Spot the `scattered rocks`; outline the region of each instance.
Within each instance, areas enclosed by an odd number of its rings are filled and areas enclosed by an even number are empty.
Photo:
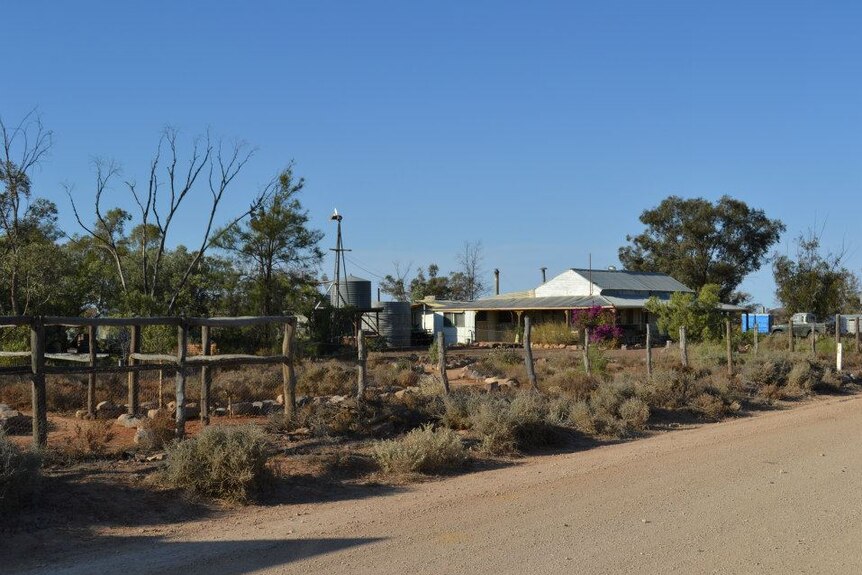
[[[487,392],[494,392],[499,391],[500,387],[499,383],[495,380],[489,382],[488,383],[486,379],[486,382],[483,387],[483,389]]]
[[[143,424],[143,420],[135,416],[125,413],[118,416],[117,421],[121,426],[129,428],[135,428],[139,427]]]

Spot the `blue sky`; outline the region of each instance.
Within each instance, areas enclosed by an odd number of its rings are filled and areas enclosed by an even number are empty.
[[[61,183],[73,184],[75,196],[85,206],[92,202],[93,157],[113,158],[122,164],[125,178],[143,182],[162,127],[172,124],[188,137],[209,129],[218,136],[246,141],[257,150],[224,205],[223,220],[244,207],[252,194],[291,160],[308,183],[302,199],[331,248],[335,229],[327,217],[336,206],[343,215],[349,271],[371,279],[392,271],[394,260],[415,267],[434,262],[449,271],[464,240],[483,242],[487,277],[499,267],[503,291],[534,288],[545,265],[551,276],[571,267],[618,265],[616,254],[626,235],[641,232],[638,215],[671,194],[714,199],[728,193],[784,221],[788,229],[778,250],[793,252],[793,237],[813,226],[823,227],[823,243],[830,249],[848,248],[848,265],[858,273],[862,265],[859,239],[862,142],[862,4],[830,2],[541,2],[243,2],[51,3],[13,2],[3,8],[0,114],[10,124],[35,107],[56,137],[52,153],[35,176],[36,193],[59,203],[63,228],[77,231]],[[775,302],[769,265],[741,286],[766,306]],[[202,223],[202,210],[190,203],[172,241],[193,244]],[[107,199],[126,207],[130,199],[118,185]]]

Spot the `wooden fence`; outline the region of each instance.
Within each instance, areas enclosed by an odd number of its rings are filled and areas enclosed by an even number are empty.
[[[128,413],[135,416],[139,411],[139,375],[141,371],[158,370],[169,367],[176,371],[176,434],[180,439],[185,435],[186,412],[186,380],[190,369],[200,369],[201,382],[200,415],[203,424],[209,424],[210,392],[213,367],[259,364],[282,364],[285,415],[292,416],[296,407],[295,343],[296,319],[292,316],[264,316],[200,318],[168,317],[94,318],[31,316],[0,316],[0,328],[30,327],[30,352],[3,352],[5,356],[30,357],[30,367],[0,367],[0,375],[29,375],[32,383],[32,430],[34,443],[38,448],[47,445],[46,374],[84,374],[89,375],[87,409],[91,416],[95,411],[95,395],[96,375],[108,373],[128,373]],[[283,325],[282,354],[266,356],[237,354],[223,354],[211,355],[210,328],[233,328],[274,323]],[[131,337],[126,365],[98,365],[95,350],[95,328],[104,326],[130,327]],[[54,326],[88,328],[89,354],[46,354],[46,328]],[[141,353],[141,329],[145,326],[177,326],[177,355]],[[189,356],[189,333],[192,328],[201,328],[201,355]],[[45,359],[74,362],[79,365],[48,366]]]

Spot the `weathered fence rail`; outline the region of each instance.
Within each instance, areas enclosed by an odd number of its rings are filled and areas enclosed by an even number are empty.
[[[139,373],[143,371],[156,371],[170,368],[175,371],[176,399],[175,419],[177,436],[181,438],[185,435],[186,411],[186,380],[190,369],[200,369],[201,376],[200,416],[203,424],[209,424],[211,369],[215,367],[237,366],[257,364],[279,364],[283,365],[284,409],[286,414],[295,413],[295,391],[296,379],[294,374],[296,319],[292,316],[256,316],[197,318],[175,317],[88,318],[45,316],[0,316],[0,328],[30,327],[30,352],[0,352],[0,357],[30,357],[30,366],[0,367],[0,375],[30,375],[32,395],[32,429],[34,444],[39,448],[47,444],[47,430],[46,375],[89,375],[87,408],[91,415],[95,407],[94,396],[95,374],[128,373],[128,411],[132,416],[139,413]],[[222,354],[210,355],[210,328],[234,328],[278,323],[283,329],[282,354],[263,356],[240,354]],[[99,365],[97,360],[108,356],[95,354],[94,328],[107,326],[131,328],[130,352],[124,365]],[[88,327],[90,347],[89,354],[58,354],[46,353],[46,327]],[[177,354],[141,353],[141,326],[175,326],[177,330]],[[201,328],[202,355],[187,356],[190,328]],[[46,360],[72,362],[77,365],[46,365]]]

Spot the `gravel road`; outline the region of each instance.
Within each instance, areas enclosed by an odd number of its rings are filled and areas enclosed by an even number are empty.
[[[513,466],[390,490],[372,497],[336,502],[246,509],[217,519],[186,524],[170,535],[153,536],[104,537],[103,553],[74,554],[27,573],[136,575],[140,573],[225,574],[486,574],[775,573],[862,574],[862,396],[817,398],[789,410],[766,412],[757,416],[655,435],[645,439],[576,453],[526,458]]]

